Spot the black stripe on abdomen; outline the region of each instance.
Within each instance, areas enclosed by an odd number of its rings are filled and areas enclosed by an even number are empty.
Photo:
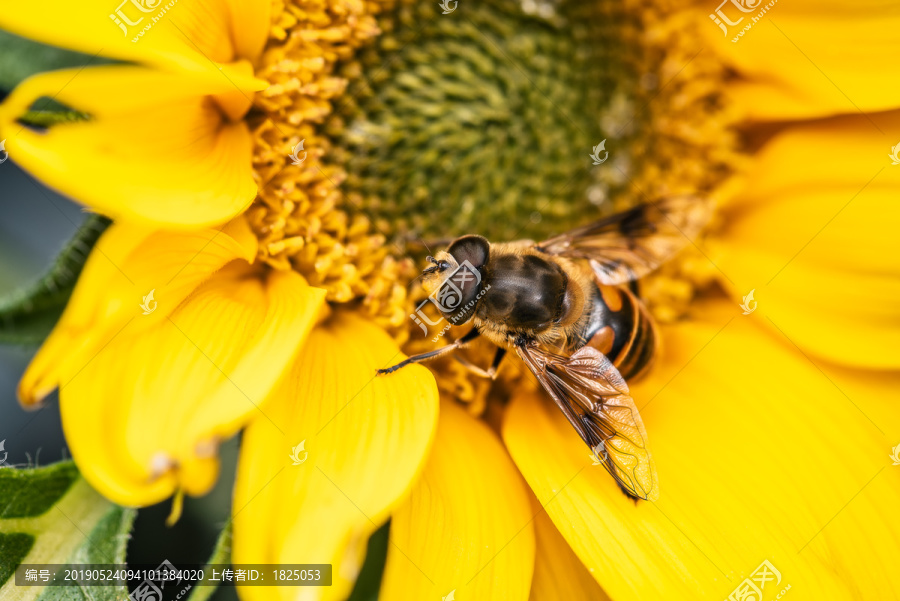
[[[616,367],[626,380],[640,374],[648,366],[654,355],[656,346],[655,333],[648,314],[644,311],[638,299],[626,289],[619,287],[597,287],[592,310],[584,335],[585,341],[604,353]],[[610,342],[608,333],[611,329],[613,336]],[[611,305],[620,305],[614,309]]]

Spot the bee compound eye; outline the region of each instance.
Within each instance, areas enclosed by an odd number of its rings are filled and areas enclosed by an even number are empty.
[[[490,245],[488,241],[481,236],[473,235],[466,235],[455,240],[448,249],[449,254],[453,256],[460,265],[467,261],[476,268],[480,269],[487,263],[490,252]]]

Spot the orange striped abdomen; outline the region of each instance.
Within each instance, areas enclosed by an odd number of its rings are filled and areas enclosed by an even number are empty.
[[[585,329],[580,338],[582,342],[595,348],[609,358],[627,381],[640,377],[651,365],[657,348],[657,335],[653,321],[643,304],[631,291],[623,287],[601,285],[597,284],[590,315],[585,325]]]

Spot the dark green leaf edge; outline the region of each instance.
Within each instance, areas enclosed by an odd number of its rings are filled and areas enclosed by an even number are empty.
[[[229,522],[220,533],[213,551],[206,565],[209,566],[217,564],[227,564],[231,562],[232,532],[231,522]],[[207,568],[204,572],[206,575],[205,582],[201,587],[199,584],[194,586],[186,601],[205,601],[211,597],[218,587],[219,581],[212,579],[212,571]]]
[[[73,462],[69,461],[54,464],[41,468],[24,469],[4,468],[0,469],[0,519],[10,519],[41,516],[52,508],[69,490],[80,476]]]
[[[37,281],[27,287],[0,298],[0,342],[19,344],[32,344],[41,342],[56,323],[70,296],[92,248],[110,223],[108,218],[98,215],[90,215],[60,253],[49,271]]]

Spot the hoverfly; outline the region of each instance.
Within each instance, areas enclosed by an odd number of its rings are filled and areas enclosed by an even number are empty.
[[[429,360],[460,348],[482,335],[499,347],[488,370],[464,362],[472,371],[493,379],[508,349],[514,349],[594,454],[628,497],[653,501],[659,497],[657,476],[649,449],[647,434],[626,382],[642,376],[651,365],[657,346],[657,332],[651,316],[629,285],[663,263],[694,238],[707,221],[708,207],[694,196],[672,196],[653,203],[644,204],[538,243],[527,241],[493,244],[479,235],[463,235],[428,261],[433,264],[423,271],[423,284],[441,313],[454,326],[473,320],[474,328],[453,343],[439,349],[411,357],[377,373],[388,374],[408,364]]]

